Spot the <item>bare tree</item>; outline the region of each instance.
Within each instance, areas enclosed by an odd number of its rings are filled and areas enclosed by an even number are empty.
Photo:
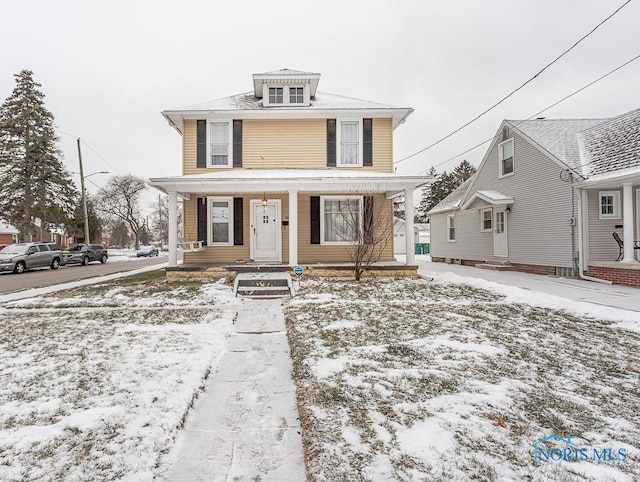
[[[111,177],[105,187],[101,189],[97,196],[98,200],[96,206],[103,217],[110,218],[116,218],[122,220],[128,227],[135,239],[135,248],[138,249],[140,242],[139,238],[144,222],[140,213],[139,202],[140,193],[146,189],[146,184],[143,179],[130,174]]]
[[[381,259],[387,249],[393,242],[393,202],[387,199],[380,193],[373,195],[366,195],[350,194],[346,199],[326,200],[324,212],[326,227],[331,226],[326,232],[332,233],[333,241],[345,242],[345,249],[353,266],[354,279],[359,282],[364,272]]]

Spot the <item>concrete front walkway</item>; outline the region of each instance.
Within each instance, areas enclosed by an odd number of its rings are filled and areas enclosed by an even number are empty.
[[[280,300],[253,300],[245,299],[238,314],[234,332],[229,339],[229,350],[223,357],[215,373],[211,374],[204,391],[187,419],[184,430],[179,432],[173,450],[164,460],[160,469],[160,480],[189,482],[239,480],[274,481],[306,481],[301,436],[295,397],[295,387],[291,377],[292,367],[286,335],[283,312]]]

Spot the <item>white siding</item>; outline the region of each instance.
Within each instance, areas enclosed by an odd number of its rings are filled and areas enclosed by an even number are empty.
[[[498,178],[498,161],[497,142],[492,148],[482,164],[469,193],[481,190],[493,190],[513,198],[515,202],[508,216],[508,260],[513,263],[566,267],[572,267],[572,245],[570,220],[572,216],[572,194],[571,183],[562,181],[560,175],[563,169],[539,150],[512,130],[514,141],[514,175],[502,178]],[[432,255],[437,257],[479,260],[503,259],[493,257],[493,234],[480,232],[480,210],[487,205],[483,203],[475,203],[464,211],[456,211],[457,231],[457,243],[447,243],[444,230],[447,213],[432,216]],[[575,204],[575,216],[578,209]]]

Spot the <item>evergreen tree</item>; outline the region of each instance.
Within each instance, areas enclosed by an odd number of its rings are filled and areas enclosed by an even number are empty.
[[[422,189],[422,194],[420,203],[416,210],[416,222],[421,222],[423,223],[428,221],[428,210],[429,198],[431,190],[431,183]],[[426,173],[426,175],[431,177],[435,180],[437,176],[436,168],[432,165]]]
[[[45,232],[48,226],[66,224],[74,209],[78,195],[70,175],[61,161],[61,153],[56,144],[58,140],[54,131],[54,117],[44,104],[44,95],[40,89],[40,85],[33,80],[33,72],[24,70],[15,76],[17,84],[12,94],[0,107],[0,210],[8,220],[20,229],[20,236],[23,241],[29,241],[34,232],[34,220],[39,217],[43,229],[39,232]]]
[[[476,172],[476,168],[471,165],[468,161],[464,160],[454,169],[454,171],[450,174],[445,171],[436,177],[436,180],[432,183],[427,192],[423,194],[423,199],[420,206],[421,213],[424,212],[425,214],[435,206]]]

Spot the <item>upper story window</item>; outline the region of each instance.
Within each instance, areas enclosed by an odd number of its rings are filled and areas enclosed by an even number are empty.
[[[229,147],[230,131],[228,122],[212,122],[209,124],[210,128],[210,140],[209,165],[213,167],[228,167],[230,164]]]
[[[342,121],[340,124],[339,133],[340,137],[339,148],[339,154],[338,165],[349,166],[361,166],[360,155],[360,123],[357,121]]]
[[[284,89],[281,87],[269,87],[269,104],[282,104],[284,101]]]
[[[514,173],[514,142],[512,138],[506,141],[499,144],[498,149],[499,173],[499,177],[503,177],[511,175]]]
[[[304,101],[304,88],[302,87],[289,87],[289,102],[292,104],[302,104]]]
[[[599,219],[620,219],[620,192],[616,191],[601,191],[598,193],[599,203]]]

